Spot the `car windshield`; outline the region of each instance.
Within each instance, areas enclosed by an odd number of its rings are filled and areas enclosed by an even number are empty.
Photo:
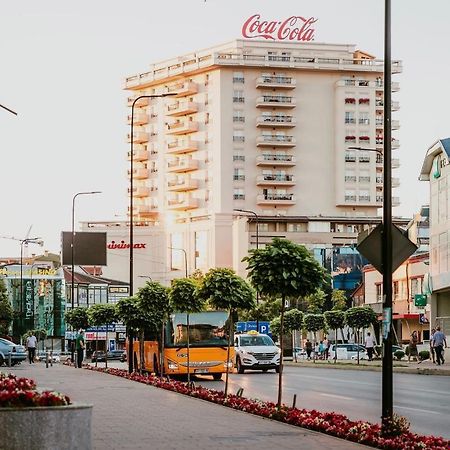
[[[15,345],[14,343],[10,341],[3,338],[0,338],[0,342],[7,345]]]
[[[274,346],[274,342],[272,340],[269,336],[242,336],[240,341],[240,345],[243,346]]]
[[[200,347],[205,346],[209,347],[218,346],[222,347],[227,346],[228,338],[226,331],[227,327],[228,313],[221,311],[209,311],[200,313],[193,313],[189,315],[189,342],[191,347]],[[166,347],[178,347],[187,345],[187,317],[186,313],[175,313],[171,315],[166,328]]]

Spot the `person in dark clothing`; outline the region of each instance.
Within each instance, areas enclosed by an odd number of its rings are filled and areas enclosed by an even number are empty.
[[[85,343],[84,335],[84,331],[80,329],[76,339],[76,346],[77,358],[76,367],[81,368],[84,355]]]
[[[305,348],[307,355],[307,359],[310,360],[311,358],[312,348],[312,344],[309,339],[307,339],[305,344]]]

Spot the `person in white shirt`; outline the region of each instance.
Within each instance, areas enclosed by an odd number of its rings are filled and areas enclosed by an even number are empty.
[[[35,354],[36,350],[37,339],[35,335],[31,332],[27,339],[26,344],[27,350],[28,348],[28,352],[29,364],[34,363]]]
[[[370,332],[368,332],[365,341],[365,346],[367,353],[369,361],[373,361],[374,345],[375,344],[374,339]]]

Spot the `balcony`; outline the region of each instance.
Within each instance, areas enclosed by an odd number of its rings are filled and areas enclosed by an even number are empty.
[[[170,172],[185,172],[197,170],[199,166],[199,162],[200,161],[189,158],[178,158],[167,162],[169,163],[168,164],[167,171]]]
[[[148,187],[144,187],[138,186],[140,187],[133,187],[133,197],[144,198],[144,197],[148,197],[150,194],[150,190]],[[130,188],[128,188],[128,196],[130,193]]]
[[[175,117],[180,116],[191,114],[198,112],[198,107],[196,103],[192,102],[177,102],[167,106],[167,108],[166,115]]]
[[[392,197],[392,205],[393,207],[400,206],[400,198],[398,197]]]
[[[167,131],[166,129],[167,134],[178,135],[193,133],[198,131],[198,123],[193,121],[178,121],[180,122],[175,122],[167,125]]]
[[[345,201],[348,202],[356,202],[356,197],[357,199],[356,195],[345,195]]]
[[[383,177],[381,176],[377,176],[376,179],[376,184],[378,185],[382,185],[383,183]]]
[[[264,186],[268,185],[273,186],[293,186],[296,184],[295,179],[293,175],[269,174],[257,176],[257,186]]]
[[[257,204],[262,205],[284,205],[288,206],[293,205],[296,203],[295,199],[294,194],[287,193],[283,194],[271,193],[273,194],[263,194],[257,196]]]
[[[149,133],[143,132],[134,132],[133,135],[133,143],[141,143],[148,142],[149,138]],[[128,143],[131,143],[131,134],[129,133],[128,132],[127,137]]]
[[[400,128],[400,122],[397,120],[392,120],[391,125],[392,130],[399,130]]]
[[[296,141],[293,136],[277,135],[261,135],[263,136],[258,136],[256,141],[258,146],[270,146],[289,147],[293,147],[296,145]]]
[[[198,180],[190,178],[179,178],[177,179],[169,180],[168,183],[168,191],[175,191],[177,192],[193,190],[197,189],[199,184]]]
[[[264,76],[257,78],[256,83],[256,88],[273,88],[294,89],[296,86],[296,80],[290,77],[282,76],[278,76]]]
[[[296,104],[295,98],[289,96],[275,95],[266,95],[257,98],[256,103],[256,107],[270,107],[291,108],[295,108]]]
[[[261,155],[257,156],[256,160],[257,166],[278,166],[291,167],[296,165],[296,160],[295,156],[291,155],[270,154]]]
[[[359,182],[362,183],[369,183],[371,179],[371,177],[369,176],[359,176]]]
[[[345,182],[356,182],[357,178],[356,176],[345,176]]]
[[[185,210],[198,208],[199,201],[189,195],[184,196],[186,197],[180,198],[168,199],[167,205],[168,209],[173,210]]]
[[[293,116],[275,115],[268,116],[267,114],[263,116],[259,116],[256,121],[256,127],[278,127],[291,128],[296,126],[297,121]]]
[[[148,160],[149,158],[149,151],[147,150],[137,150],[133,149],[133,161],[139,161],[139,162]],[[128,154],[128,159],[130,162],[131,156],[131,151],[129,151]]]
[[[391,143],[391,147],[394,149],[398,149],[400,146],[400,141],[397,139],[393,139]]]
[[[396,169],[400,167],[400,160],[397,158],[392,158],[391,161],[391,165],[392,169]]]
[[[133,205],[133,216],[149,216],[153,215],[158,214],[157,207],[156,205]],[[130,208],[128,205],[128,215],[130,215]]]
[[[145,107],[149,105],[149,98],[142,98],[135,104],[135,108],[139,107]],[[127,98],[127,106],[132,107],[134,100],[139,96],[132,96]]]
[[[392,188],[396,188],[400,186],[400,179],[396,177],[394,178],[395,177],[391,178],[391,182]]]
[[[143,113],[135,113],[134,116],[134,125],[144,125],[148,123],[149,119],[147,114]],[[128,124],[131,125],[131,115],[128,115]]]
[[[149,177],[149,173],[150,173],[149,169],[139,168],[135,168],[137,169],[133,169],[133,179],[139,180],[140,179],[146,179]],[[128,178],[130,178],[130,175],[131,171],[129,170],[127,170]]]
[[[180,154],[193,152],[198,150],[198,143],[189,139],[180,139],[173,141],[169,142],[167,148],[167,154]]]
[[[175,93],[177,94],[173,97],[182,97],[196,94],[198,91],[198,87],[196,83],[192,82],[184,82],[184,83],[173,85],[168,88],[168,92],[171,93]]]

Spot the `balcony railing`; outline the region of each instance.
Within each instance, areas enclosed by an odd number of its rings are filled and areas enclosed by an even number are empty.
[[[364,183],[370,182],[371,178],[370,176],[360,176],[359,178],[359,182],[366,182]]]
[[[356,156],[352,155],[345,155],[345,161],[348,162],[356,162]]]
[[[359,197],[359,201],[369,202],[370,200],[370,196],[368,195],[360,195]]]
[[[183,82],[185,83],[177,84],[168,87],[168,92],[171,93],[176,93],[175,97],[181,97],[196,94],[198,91],[198,87],[196,83],[192,82]]]
[[[199,164],[198,160],[196,160],[189,158],[181,158],[169,161],[168,162],[167,170],[170,172],[184,172],[196,170],[198,169]]]
[[[150,190],[148,187],[144,187],[138,186],[140,187],[133,187],[133,197],[143,198],[144,197],[148,197],[150,194]],[[128,187],[128,194],[130,194],[130,190]]]
[[[145,161],[149,159],[149,151],[145,150],[133,150],[133,161]],[[132,159],[131,158],[131,151],[128,151],[128,160]]]
[[[148,115],[144,113],[135,113],[133,119],[133,125],[144,125],[148,123],[149,119]],[[131,124],[131,115],[128,115],[128,124]]]
[[[265,174],[267,175],[257,176],[257,185],[295,185],[295,181],[293,175],[270,174]]]
[[[184,134],[193,133],[198,131],[198,123],[193,121],[181,121],[177,122],[171,123],[167,125],[167,134],[179,135]]]
[[[292,147],[296,145],[295,139],[293,136],[279,135],[263,135],[257,137],[257,146],[262,146],[266,145],[273,146],[281,146]]]
[[[179,139],[172,141],[167,144],[167,153],[172,154],[179,154],[193,152],[198,150],[198,143],[190,139]]]
[[[136,168],[134,169],[133,170],[133,179],[145,179],[149,177],[149,169],[140,168]],[[128,176],[130,178],[131,171],[129,170],[127,170]]]
[[[296,164],[296,160],[293,155],[279,154],[266,154],[264,155],[258,155],[256,161],[258,165],[262,165],[277,166],[275,165],[284,166],[293,166]]]
[[[182,210],[193,209],[197,208],[199,203],[198,199],[194,198],[189,195],[184,196],[186,197],[180,198],[168,199],[168,209],[178,210]]]
[[[345,195],[345,201],[353,202],[356,201],[356,195]]]
[[[356,176],[345,176],[345,181],[348,182],[356,182],[357,178]]]
[[[262,127],[266,126],[273,127],[294,127],[296,124],[296,120],[293,116],[281,115],[264,115],[258,117],[256,123],[258,127]]]
[[[296,105],[295,98],[289,96],[275,95],[266,95],[257,98],[256,105],[258,107],[265,107],[270,106],[277,107],[294,108]]]
[[[133,135],[133,143],[141,143],[148,142],[149,138],[149,133],[143,132],[134,132]],[[131,135],[129,132],[127,135],[127,139],[130,144],[131,141]]]
[[[296,85],[296,80],[290,77],[284,76],[279,76],[276,75],[272,76],[264,76],[257,78],[256,83],[256,88],[271,88],[269,87],[278,88],[293,89]]]
[[[197,189],[199,184],[198,180],[190,178],[182,178],[184,179],[179,179],[169,180],[168,183],[168,190],[171,191],[184,191],[193,190]]]
[[[289,193],[281,194],[274,193],[270,194],[266,194],[258,195],[257,198],[257,203],[262,204],[283,204],[290,205],[295,204],[295,199],[294,194],[287,194]]]
[[[182,116],[184,115],[196,113],[198,111],[198,107],[196,103],[192,102],[177,102],[167,106],[167,110],[166,114],[170,116]]]

